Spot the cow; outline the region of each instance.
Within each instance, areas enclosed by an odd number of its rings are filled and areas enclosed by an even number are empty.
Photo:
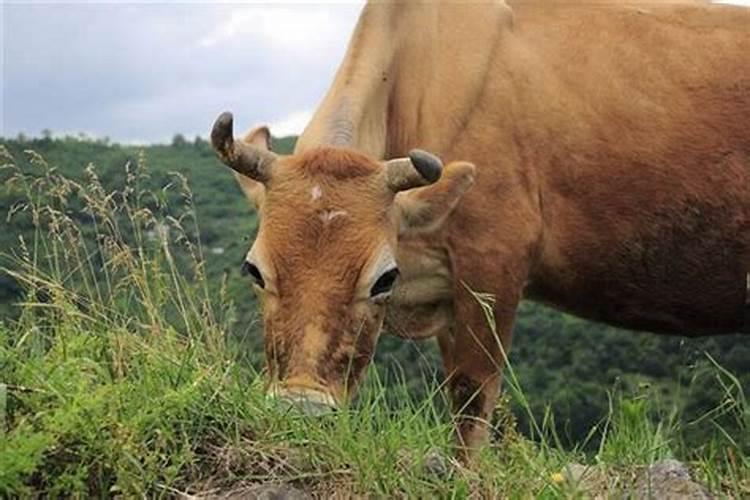
[[[750,261],[750,9],[729,6],[505,4],[502,0],[470,3],[406,1],[366,4],[332,84],[289,156],[272,153],[268,128],[262,126],[235,140],[232,114],[224,113],[214,123],[211,141],[221,160],[232,169],[259,216],[259,231],[243,265],[261,302],[270,392],[310,411],[340,405],[352,397],[372,357],[382,328],[406,338],[437,338],[455,413],[457,454],[467,460],[486,440],[519,300],[533,300],[585,318],[625,328],[669,335],[700,336],[749,331]]]

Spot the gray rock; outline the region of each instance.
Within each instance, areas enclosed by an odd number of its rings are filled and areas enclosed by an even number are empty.
[[[691,500],[708,500],[713,498],[704,486],[692,480],[689,468],[684,463],[671,459],[652,464],[637,478],[633,492],[633,496],[638,499]]]
[[[455,465],[452,458],[448,457],[438,448],[432,448],[424,455],[423,464],[424,469],[427,474],[441,478],[446,478],[450,476],[455,469]]]
[[[676,479],[691,480],[691,476],[689,468],[683,463],[677,460],[671,459],[667,459],[660,462],[656,462],[649,467],[648,471],[651,476],[665,479]]]
[[[313,497],[302,491],[287,485],[279,484],[262,484],[227,492],[215,498],[223,500],[307,500]]]

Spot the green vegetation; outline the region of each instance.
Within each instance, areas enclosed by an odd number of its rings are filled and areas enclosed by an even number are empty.
[[[561,477],[565,465],[575,461],[606,468],[609,480],[596,491],[612,494],[628,488],[635,468],[669,456],[689,462],[702,482],[715,493],[741,497],[750,495],[750,411],[743,388],[750,387],[750,341],[735,336],[696,341],[619,331],[527,304],[522,308],[492,446],[484,449],[471,469],[455,468],[439,474],[424,470],[432,449],[450,454],[450,422],[440,385],[439,358],[433,345],[384,337],[362,393],[348,410],[314,420],[277,407],[263,396],[259,334],[252,295],[238,271],[256,221],[227,170],[221,169],[205,141],[177,139],[169,146],[130,147],[76,139],[53,140],[49,137],[28,142],[6,141],[0,148],[1,209],[11,214],[0,236],[0,249],[4,255],[0,268],[0,496],[32,495],[167,496],[235,487],[243,482],[282,481],[315,493],[429,496],[577,496],[581,486]]]

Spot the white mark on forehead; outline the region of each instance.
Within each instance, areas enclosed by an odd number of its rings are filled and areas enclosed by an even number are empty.
[[[321,221],[328,223],[337,217],[343,216],[347,215],[347,212],[343,210],[332,210],[328,211],[321,211],[318,215]]]
[[[323,194],[322,188],[318,185],[316,184],[311,190],[311,198],[314,202],[315,201],[321,198]]]

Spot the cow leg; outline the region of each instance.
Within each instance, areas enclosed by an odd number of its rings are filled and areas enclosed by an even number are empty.
[[[441,353],[441,357],[443,362],[444,373],[447,379],[452,375],[454,367],[453,356],[455,342],[454,333],[454,327],[452,326],[443,329],[438,333],[437,338],[438,345]]]
[[[451,360],[452,367],[448,384],[453,405],[456,427],[457,455],[464,461],[468,460],[475,449],[482,446],[487,440],[491,416],[500,392],[501,376],[505,355],[510,348],[511,334],[517,306],[520,301],[524,279],[518,279],[520,266],[516,266],[513,272],[494,273],[493,286],[494,295],[483,295],[474,293],[469,284],[457,280],[456,296],[454,304],[456,324]],[[497,283],[501,284],[499,291]]]

